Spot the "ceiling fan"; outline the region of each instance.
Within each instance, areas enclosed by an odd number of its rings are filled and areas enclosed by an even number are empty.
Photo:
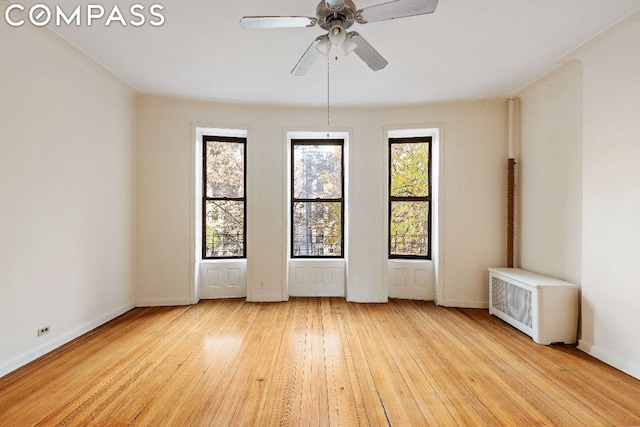
[[[321,0],[316,9],[316,17],[292,16],[246,16],[241,19],[240,23],[243,28],[249,29],[312,27],[317,25],[328,33],[317,37],[303,55],[291,72],[294,76],[304,76],[321,52],[327,57],[333,45],[341,46],[345,56],[354,51],[372,70],[377,71],[384,68],[388,63],[358,32],[346,32],[354,23],[362,24],[431,13],[435,11],[439,0],[397,0],[375,5],[358,10],[352,0]]]

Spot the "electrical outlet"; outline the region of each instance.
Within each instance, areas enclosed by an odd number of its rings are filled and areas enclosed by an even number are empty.
[[[44,326],[46,327],[39,328],[37,331],[37,336],[41,336],[50,332],[50,326]]]

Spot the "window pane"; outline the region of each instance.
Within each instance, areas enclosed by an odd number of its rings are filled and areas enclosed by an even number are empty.
[[[428,196],[428,169],[429,147],[429,143],[398,143],[396,144],[391,144],[391,196],[412,197],[424,197]]]
[[[206,201],[205,226],[205,245],[206,249],[205,254],[206,257],[240,257],[244,256],[244,202],[232,201]]]
[[[341,198],[342,186],[342,151],[340,145],[294,145],[293,152],[294,166],[293,164],[294,192],[293,197],[305,199],[326,198],[336,199]]]
[[[391,203],[391,220],[390,251],[391,255],[427,256],[429,243],[428,226],[429,202],[416,201],[408,202],[399,202],[395,201]]]
[[[294,206],[293,221],[293,256],[342,256],[342,232],[341,227],[342,221],[341,202],[295,202]]]
[[[214,141],[206,141],[206,196],[220,198],[224,197],[229,198],[240,198],[244,197],[244,143]]]

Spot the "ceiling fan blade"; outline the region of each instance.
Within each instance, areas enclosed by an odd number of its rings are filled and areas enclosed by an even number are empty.
[[[301,76],[305,75],[320,54],[320,52],[317,47],[325,38],[328,39],[328,36],[324,35],[315,39],[300,59],[296,65],[290,73],[296,76]]]
[[[360,34],[354,31],[349,33],[351,40],[357,44],[357,46],[354,51],[374,72],[384,68],[388,63],[385,58],[380,55]]]
[[[438,0],[397,0],[380,4],[364,8],[358,11],[358,22],[362,24],[412,16],[433,13],[438,5]]]
[[[245,16],[240,20],[240,24],[243,28],[248,29],[282,28],[313,27],[317,22],[316,18],[297,16]]]

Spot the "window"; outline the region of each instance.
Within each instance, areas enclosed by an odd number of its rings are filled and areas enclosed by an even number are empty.
[[[246,258],[246,166],[246,138],[211,136],[204,135],[203,140],[203,196],[202,207],[203,225],[202,236],[203,258],[207,259],[218,258]]]
[[[431,209],[431,137],[415,137],[411,138],[389,138],[389,258],[411,258],[430,259],[431,255],[430,247]]]
[[[344,208],[343,200],[344,186],[343,139],[312,140],[304,139],[293,139],[291,154],[291,257],[308,257],[343,258],[343,248]]]

